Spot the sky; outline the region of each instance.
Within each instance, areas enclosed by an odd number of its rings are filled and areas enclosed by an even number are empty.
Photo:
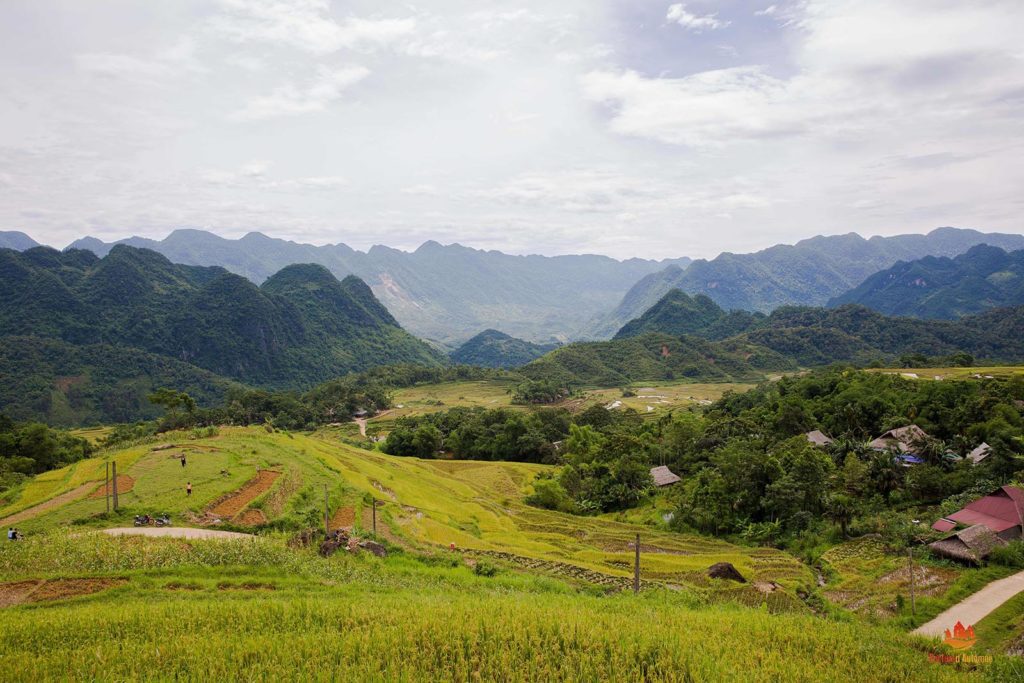
[[[599,253],[621,258],[711,257],[722,251],[744,252],[825,233],[898,234],[951,226],[1024,233],[1024,3],[1019,0],[693,0],[683,3],[643,0],[433,0],[429,3],[313,0],[4,0],[0,5],[0,230],[20,230],[58,248],[85,234],[108,240],[134,235],[158,238],[177,228],[203,228],[231,238],[253,231],[298,241],[412,249],[427,240],[519,253]]]

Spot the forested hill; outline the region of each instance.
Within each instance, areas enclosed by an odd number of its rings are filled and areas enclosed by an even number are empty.
[[[806,366],[823,365],[835,362],[871,363],[876,361],[890,363],[905,355],[914,354],[937,357],[966,353],[980,359],[1008,362],[1024,362],[1024,307],[997,309],[955,321],[925,320],[887,316],[862,306],[846,305],[833,309],[809,307],[782,307],[767,315],[742,311],[727,312],[703,295],[693,297],[674,289],[642,316],[624,326],[615,339],[622,340],[652,333],[677,335],[688,334],[711,340],[724,340],[764,347]]]
[[[724,308],[768,312],[783,305],[823,306],[831,299],[858,285],[871,275],[900,261],[918,259],[928,255],[950,257],[966,252],[975,245],[986,244],[1008,249],[1024,249],[1024,235],[987,234],[972,230],[940,228],[926,235],[908,235],[864,238],[854,233],[837,236],[820,236],[801,241],[794,245],[779,245],[751,254],[724,253],[714,259],[695,261],[685,269],[671,268],[646,276],[627,292],[618,306],[609,313],[592,321],[585,333],[594,338],[607,338],[629,321],[640,316],[668,292],[677,288],[691,294],[704,294]]]
[[[455,364],[497,368],[514,368],[525,364],[556,348],[558,344],[537,344],[518,339],[497,330],[489,329],[476,335],[450,354],[451,359]]]
[[[994,246],[979,245],[956,257],[927,257],[911,261],[901,261],[889,269],[873,274],[858,286],[830,300],[830,307],[853,302],[887,314],[924,318],[952,319],[998,307],[1024,305],[1024,250],[1009,252]]]
[[[291,265],[270,278],[260,287],[221,268],[177,265],[153,251],[118,245],[102,258],[83,250],[58,251],[40,247],[21,252],[0,249],[0,329],[4,335],[31,336],[58,340],[74,346],[102,344],[134,349],[183,362],[221,376],[260,386],[299,388],[351,371],[384,364],[404,362],[440,365],[444,359],[425,343],[402,330],[363,282],[353,276],[340,281],[319,265]]]
[[[692,379],[696,381],[726,381],[759,380],[769,371],[797,370],[796,363],[768,349],[740,340],[714,342],[696,337],[678,336],[653,332],[636,337],[602,342],[578,342],[555,350],[521,368],[520,372],[530,379],[568,385],[619,386],[638,381]]]
[[[284,267],[296,263],[320,263],[339,278],[352,274],[362,278],[405,328],[418,336],[448,343],[462,342],[481,330],[494,325],[515,336],[533,341],[568,337],[590,319],[612,308],[638,279],[671,264],[687,265],[691,259],[677,258],[660,261],[638,259],[616,260],[605,256],[581,254],[549,257],[538,255],[519,256],[427,241],[412,253],[378,245],[362,253],[343,244],[318,246],[277,239],[255,232],[238,239],[227,239],[202,230],[176,230],[160,241],[132,236],[122,243],[157,251],[176,263],[224,267],[259,284]],[[114,245],[88,236],[72,243],[71,247],[85,249],[103,257]]]

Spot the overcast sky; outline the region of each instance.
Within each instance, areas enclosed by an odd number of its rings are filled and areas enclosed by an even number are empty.
[[[944,225],[1020,233],[1024,230],[1024,4],[1019,0],[804,0],[798,2],[598,0],[433,0],[424,3],[310,0],[3,0],[0,4],[0,230],[20,230],[57,247],[87,233],[107,240],[134,234],[160,238],[176,227],[197,227],[235,238],[253,230],[300,241],[414,248],[427,239],[518,253],[603,253],[618,257],[712,256],[723,250],[745,251],[819,234],[923,232]]]

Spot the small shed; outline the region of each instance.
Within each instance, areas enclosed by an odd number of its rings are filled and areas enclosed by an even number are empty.
[[[977,465],[988,457],[991,453],[991,448],[987,443],[983,442],[967,455],[967,459],[971,461],[972,465]]]
[[[677,475],[669,470],[668,466],[659,466],[650,469],[651,476],[654,481],[656,487],[664,487],[669,486],[681,481],[681,478]]]
[[[832,444],[834,441],[820,430],[813,430],[805,435],[808,441],[815,446],[826,447]]]
[[[975,564],[980,564],[996,547],[1007,544],[989,528],[979,523],[960,531],[942,540],[931,543],[929,547],[934,554],[959,561]]]

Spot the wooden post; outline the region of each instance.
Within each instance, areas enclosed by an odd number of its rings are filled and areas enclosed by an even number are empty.
[[[375,537],[377,533],[376,516],[376,512],[377,500],[374,498],[372,508],[372,528],[373,534]]]
[[[324,517],[325,533],[330,534],[329,521],[329,508],[328,489],[327,484],[324,484],[324,500],[325,504]]]
[[[634,579],[633,589],[635,593],[639,593],[640,589],[640,536],[637,532],[635,539],[635,556]]]
[[[908,561],[910,576],[910,594],[912,611],[912,615],[916,616],[915,591],[915,584],[913,564],[913,555],[912,548],[908,547]]]
[[[113,508],[115,512],[117,511],[119,502],[118,497],[117,470],[115,460],[112,464],[112,488]]]
[[[109,514],[110,510],[110,463],[108,460],[105,464],[105,493],[106,513]]]

